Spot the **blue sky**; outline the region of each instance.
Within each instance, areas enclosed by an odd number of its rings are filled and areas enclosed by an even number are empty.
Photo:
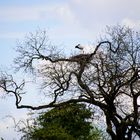
[[[140,28],[140,0],[78,0],[0,0],[0,65],[2,68],[6,66],[7,67],[12,64],[12,59],[17,55],[13,49],[16,45],[17,40],[23,40],[25,35],[29,32],[35,32],[38,28],[42,29],[46,29],[49,37],[53,44],[63,47],[68,51],[73,49],[75,45],[79,43],[88,45],[95,44],[97,39],[102,33],[107,25],[114,25],[118,24],[125,25],[132,27],[139,30]],[[7,140],[11,140],[11,135],[13,138],[18,136],[12,132],[12,122],[8,121],[3,124],[3,117],[7,115],[12,115],[21,118],[25,116],[26,110],[22,111],[17,110],[14,105],[12,97],[6,99],[2,99],[0,103],[0,137],[3,136]],[[10,127],[10,129],[5,129],[6,125]],[[8,131],[8,135],[6,134]]]

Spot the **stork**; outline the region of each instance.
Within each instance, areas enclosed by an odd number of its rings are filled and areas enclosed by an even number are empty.
[[[83,46],[80,44],[79,44],[74,47],[80,50],[81,50],[82,55],[84,52],[84,46]]]

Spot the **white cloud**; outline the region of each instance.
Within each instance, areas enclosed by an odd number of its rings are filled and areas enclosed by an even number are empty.
[[[138,18],[138,13],[140,12],[140,8],[139,7],[140,1],[138,0],[132,1],[134,0],[129,0],[129,4],[127,0],[122,0],[124,1],[118,0],[94,0],[96,1],[90,0],[85,1],[83,0],[70,0],[70,1],[62,3],[52,3],[41,5],[23,6],[13,7],[15,6],[10,6],[0,7],[1,10],[0,15],[0,21],[19,21],[38,20],[43,20],[43,21],[52,19],[57,20],[59,20],[65,23],[77,23],[77,22],[85,26],[83,27],[90,25],[88,28],[92,27],[91,25],[100,24],[108,24],[112,22],[117,22],[122,18],[132,16],[137,16]]]
[[[137,7],[140,3],[140,1],[138,0],[134,0],[136,1],[130,0],[128,4],[128,0],[122,0],[124,1],[118,0],[105,0],[107,1],[101,0],[94,0],[96,1],[90,0],[85,1],[83,0],[71,0],[66,2],[60,3],[53,3],[28,6],[23,6],[13,7],[15,6],[0,7],[1,10],[0,15],[0,21],[15,22],[23,21],[28,22],[28,21],[33,22],[33,26],[36,22],[39,26],[41,22],[46,23],[46,28],[48,25],[50,29],[53,29],[55,37],[56,38],[60,38],[60,32],[62,37],[79,38],[79,37],[83,38],[87,38],[93,36],[101,31],[101,29],[104,29],[106,25],[109,25],[121,23],[124,18],[129,17],[122,22],[125,23],[129,23],[128,19],[140,20],[140,16],[136,13],[140,13],[140,8]],[[11,32],[7,34],[8,38],[19,38],[19,33],[11,33]],[[6,33],[1,35],[0,34],[0,38],[6,38]]]
[[[74,25],[78,24],[78,23],[74,15],[69,6],[69,5],[64,3],[64,4],[39,5],[35,5],[31,7],[27,6],[23,6],[15,7],[14,6],[0,7],[1,10],[0,15],[0,22],[7,22],[9,26],[10,30],[14,28],[17,30],[15,26],[18,25],[18,29],[21,25],[22,28],[22,23],[23,21],[23,25],[25,21],[28,25],[28,20],[29,22],[29,26],[31,26],[31,22],[34,25],[38,24],[39,27],[41,23],[42,22],[46,23],[46,27],[51,26],[51,29],[58,28],[64,30],[67,25],[67,30],[70,30],[71,31]],[[0,32],[0,38],[5,39],[5,38],[10,39],[18,39],[22,37],[24,37],[27,32],[22,32],[24,29],[24,27],[25,29],[24,24],[21,32],[14,31],[4,31],[6,30]],[[11,24],[9,23],[14,22],[13,26],[10,28]],[[63,29],[61,28],[64,27]],[[60,34],[61,30],[59,33]],[[27,30],[26,28],[25,30]],[[35,30],[34,28],[33,30]],[[53,26],[55,27],[52,27]]]
[[[26,32],[0,32],[0,39],[18,39],[23,38],[26,34]]]
[[[140,13],[140,7],[139,9],[140,1],[138,0],[134,0],[136,1],[130,0],[109,0],[86,0],[88,1],[80,0],[72,0],[72,6],[74,7],[73,9],[79,20],[81,24],[85,27],[90,28],[88,29],[95,28],[101,26],[104,28],[103,25],[108,25],[120,23],[124,17],[132,18],[133,17],[135,19],[140,19],[140,15],[137,14]],[[100,26],[97,26],[98,25]]]
[[[125,25],[131,27],[131,28],[140,29],[140,19],[138,20],[131,19],[127,18],[124,18],[122,21],[122,25]]]
[[[22,6],[16,7],[12,6],[6,7],[0,7],[1,10],[0,15],[0,21],[29,21],[40,20],[53,19],[57,20],[59,19],[61,20],[70,22],[74,20],[74,16],[72,12],[67,4],[55,4],[53,5],[40,5],[36,6],[36,5],[31,7],[27,6]]]
[[[24,7],[0,7],[1,10],[0,15],[0,20],[3,21],[18,21],[31,20],[35,20],[39,18],[39,14],[37,9],[36,8]]]
[[[69,5],[65,4],[63,5],[59,5],[55,6],[50,9],[51,15],[52,13],[55,18],[63,20],[63,21],[69,23],[67,22],[73,23],[74,22],[75,24],[76,20],[75,15],[74,14],[70,8]]]

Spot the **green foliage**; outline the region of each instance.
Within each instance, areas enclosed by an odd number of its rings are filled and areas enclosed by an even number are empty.
[[[34,129],[34,130],[31,135],[31,139],[36,140],[45,140],[43,139],[48,140],[76,140],[70,135],[60,126],[54,124],[52,125],[48,125],[47,128],[43,127],[45,128],[40,128],[36,129],[38,128]]]
[[[97,139],[99,140],[101,136],[100,135],[100,131],[97,129],[93,129],[92,125],[90,124],[92,123],[87,120],[91,119],[92,114],[91,110],[86,108],[86,105],[82,104],[71,104],[61,107],[55,108],[47,112],[41,114],[37,119],[37,126],[32,128],[31,133],[30,131],[31,139],[34,140],[43,140],[41,139],[50,140],[88,140]]]

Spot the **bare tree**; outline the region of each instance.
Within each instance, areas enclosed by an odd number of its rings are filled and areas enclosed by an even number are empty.
[[[140,114],[139,111],[140,103],[139,99],[140,93],[140,76],[139,78],[140,70],[140,34],[127,27],[116,26],[114,27],[107,28],[107,36],[99,42],[95,49],[92,53],[88,54],[81,54],[69,57],[64,56],[54,47],[49,43],[47,38],[45,32],[40,32],[34,35],[32,34],[27,38],[24,44],[18,46],[19,57],[15,61],[19,68],[23,68],[27,72],[31,70],[38,72],[38,76],[42,77],[43,85],[43,89],[50,89],[51,93],[46,93],[46,95],[52,95],[52,100],[50,103],[38,106],[25,105],[21,105],[22,95],[23,89],[25,81],[18,85],[11,76],[5,75],[1,75],[0,87],[8,94],[10,93],[14,95],[16,99],[16,107],[20,109],[21,108],[26,108],[36,110],[61,106],[70,103],[84,102],[99,107],[103,112],[106,119],[107,132],[108,132],[113,140],[130,140],[136,137],[140,137],[140,123],[139,119]]]

